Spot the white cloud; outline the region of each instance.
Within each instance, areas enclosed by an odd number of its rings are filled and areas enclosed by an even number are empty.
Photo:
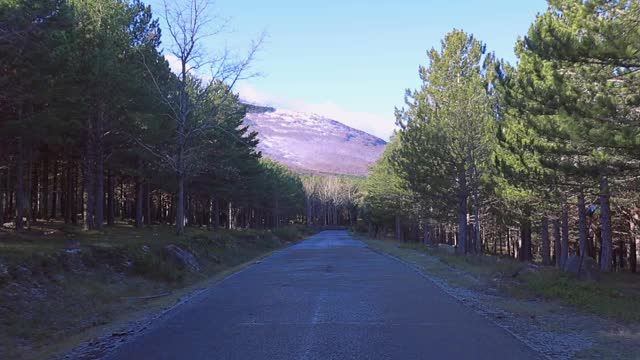
[[[282,99],[278,99],[266,93],[260,91],[254,87],[246,83],[241,83],[234,89],[239,93],[242,100],[252,103],[261,105],[278,106],[284,105]]]
[[[170,69],[173,73],[178,74],[180,73],[181,69],[181,63],[179,58],[172,54],[169,53],[164,55],[165,58],[169,64]]]
[[[170,53],[163,55],[169,64],[170,69],[174,74],[179,75],[181,72],[181,60],[176,56]],[[202,71],[197,71],[193,68],[188,66],[187,71],[191,74],[197,76],[204,81],[208,81],[212,78],[210,74],[203,73]]]
[[[347,110],[335,103],[330,101],[322,103],[310,103],[299,100],[286,99],[269,95],[246,83],[242,83],[236,89],[243,100],[253,103],[263,105],[273,106],[280,109],[308,113],[315,113],[336,120],[349,126],[369,133],[388,141],[395,128],[395,120],[392,114],[386,115],[360,111],[356,112]]]
[[[318,114],[335,120],[354,128],[364,131],[388,141],[395,128],[395,120],[392,114],[380,114],[363,111],[349,111],[330,101],[322,103],[310,103],[300,100],[277,97],[262,91],[245,82],[238,84],[235,90],[240,94],[241,99],[256,104],[270,106],[283,110]],[[180,71],[180,62],[178,58],[171,54],[165,54],[165,58],[169,63],[171,69],[175,74]]]

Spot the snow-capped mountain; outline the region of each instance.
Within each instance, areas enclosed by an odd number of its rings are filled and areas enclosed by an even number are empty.
[[[281,110],[267,107],[249,106],[245,122],[253,130],[258,132],[260,141],[258,148],[265,157],[275,160],[294,170],[307,173],[339,174],[361,176],[366,175],[369,167],[380,157],[386,145],[385,141],[363,131],[352,128],[337,121],[320,115]]]

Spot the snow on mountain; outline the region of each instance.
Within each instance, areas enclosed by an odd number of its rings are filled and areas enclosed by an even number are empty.
[[[306,173],[327,174],[339,174],[359,176],[366,175],[369,167],[380,157],[386,145],[385,141],[367,133],[347,126],[335,120],[315,114],[303,113],[258,106],[250,106],[246,117],[245,122],[253,130],[258,132],[260,141],[258,148],[264,156],[280,162],[294,170]]]

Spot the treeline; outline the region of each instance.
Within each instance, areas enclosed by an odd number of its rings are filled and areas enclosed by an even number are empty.
[[[428,51],[429,64],[419,69],[422,86],[414,91],[407,91],[406,108],[396,110],[399,128],[390,145],[363,187],[363,216],[373,234],[378,229],[393,229],[398,238],[456,245],[459,253],[495,253],[568,269],[570,263],[583,267],[588,260],[602,271],[637,270],[640,214],[639,208],[640,100],[640,1],[607,1],[551,0],[547,11],[536,18],[527,35],[516,43],[517,65],[511,65],[486,52],[484,43],[458,29],[446,35],[440,48]]]
[[[208,13],[208,1],[168,2],[164,11],[170,45],[167,50],[178,65],[174,74],[160,49],[161,32],[150,7],[137,0],[7,0],[0,4],[0,213],[4,223],[11,223],[19,231],[42,221],[58,219],[68,224],[81,224],[89,230],[124,221],[140,226],[154,224],[174,224],[179,235],[186,226],[269,227],[304,220],[304,190],[300,178],[278,164],[260,159],[256,135],[242,124],[247,108],[232,90],[236,80],[250,75],[249,66],[261,41],[253,43],[244,57],[233,59],[229,50],[219,54],[207,54],[201,41],[217,30]],[[211,68],[209,77],[195,75]]]
[[[305,192],[305,209],[306,221],[308,225],[331,226],[353,226],[358,218],[358,203],[359,189],[361,180],[357,178],[333,176],[306,176],[302,178]]]

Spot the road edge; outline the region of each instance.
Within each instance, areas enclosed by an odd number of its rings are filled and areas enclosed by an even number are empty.
[[[447,288],[443,286],[431,276],[414,264],[378,249],[372,247],[364,241],[360,240],[365,244],[367,249],[377,254],[388,258],[398,262],[416,273],[420,276],[436,286],[446,294],[462,305],[470,309],[477,314],[488,320],[489,322],[502,329],[523,344],[537,355],[541,356],[548,360],[553,360],[550,356],[541,352],[533,345],[523,337],[518,334],[507,327],[497,322],[487,314],[487,312],[472,306],[462,300]]]
[[[89,337],[86,333],[83,340],[79,341],[74,345],[61,349],[51,358],[57,360],[91,360],[107,358],[111,353],[121,346],[133,340],[149,331],[154,327],[170,318],[182,306],[196,300],[218,285],[258,264],[267,258],[305,241],[317,234],[312,234],[298,241],[294,241],[279,248],[260,255],[250,260],[223,271],[199,282],[193,284],[174,295],[178,297],[175,303],[164,308],[156,310],[152,310],[148,313],[140,312],[132,314],[130,321],[123,320],[107,325],[102,329],[97,330],[98,335],[90,339],[85,339]]]

